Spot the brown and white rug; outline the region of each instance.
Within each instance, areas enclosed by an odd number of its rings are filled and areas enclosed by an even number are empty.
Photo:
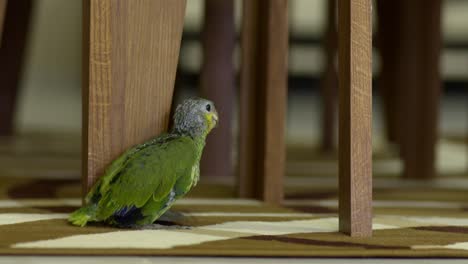
[[[201,183],[187,198],[177,202],[173,209],[177,214],[161,223],[169,226],[174,224],[193,226],[188,230],[122,230],[98,225],[82,228],[69,225],[66,220],[68,214],[80,205],[79,153],[64,150],[62,145],[37,145],[19,141],[13,144],[0,146],[0,161],[4,166],[0,168],[0,254],[17,255],[106,255],[263,256],[299,257],[468,257],[468,177],[463,173],[448,171],[439,179],[428,181],[404,181],[397,177],[398,163],[392,155],[377,153],[375,157],[374,204],[374,235],[370,238],[352,238],[337,232],[337,198],[336,161],[331,157],[324,157],[309,149],[289,148],[288,175],[285,182],[286,198],[282,207],[269,206],[253,200],[234,199],[235,190],[232,181],[203,179]]]

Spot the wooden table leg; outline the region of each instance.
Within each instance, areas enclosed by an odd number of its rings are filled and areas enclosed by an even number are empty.
[[[287,0],[267,0],[257,1],[245,0],[243,3],[242,56],[240,103],[239,172],[239,191],[241,197],[257,198],[269,203],[281,203],[283,196],[283,180],[285,169],[285,122],[287,98],[287,60],[288,38],[288,19]]]
[[[371,0],[339,0],[339,99],[339,223],[340,231],[355,236],[370,236],[372,232],[372,120],[372,43]]]
[[[11,135],[14,129],[14,117],[18,90],[21,78],[29,28],[33,7],[33,0],[14,0],[10,1],[0,0],[0,15],[4,15],[4,17],[0,16],[3,26],[1,31],[0,54],[0,79],[2,83],[0,90],[0,135]]]
[[[218,126],[207,139],[207,142],[201,162],[201,174],[204,176],[232,176],[233,172],[232,157],[232,116],[235,99],[235,92],[234,88],[235,76],[233,57],[235,42],[234,13],[234,4],[233,0],[205,0],[205,7],[203,33],[203,63],[201,75],[201,95],[213,101],[216,105],[221,121]]]
[[[164,131],[168,123],[185,12],[186,0],[138,0],[84,0],[83,30],[84,34],[83,91],[83,186],[85,191],[101,176],[106,166],[126,149],[135,144],[140,143]]]
[[[402,154],[404,161],[404,178],[423,179],[435,178],[436,172],[435,165],[439,103],[441,91],[441,76],[439,68],[440,53],[442,40],[441,29],[441,0],[414,0],[412,1],[403,1],[402,14],[399,18],[402,23],[401,34],[398,38],[400,44],[398,52],[401,59],[399,76],[400,80],[398,84],[402,86],[402,124],[404,128],[401,132]]]
[[[321,84],[322,101],[323,105],[322,110],[322,134],[321,147],[323,151],[328,152],[332,151],[334,147],[335,131],[335,121],[336,103],[338,80],[337,72],[335,66],[335,62],[337,51],[336,11],[336,0],[329,0],[327,8],[327,27],[325,35],[324,45],[326,60],[325,70]]]

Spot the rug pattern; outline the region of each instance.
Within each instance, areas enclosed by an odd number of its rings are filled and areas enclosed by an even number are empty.
[[[468,178],[465,171],[450,170],[443,173],[443,177],[430,181],[421,182],[405,181],[398,178],[398,162],[393,153],[375,153],[374,205],[373,238],[352,238],[338,232],[336,178],[336,162],[334,155],[324,156],[309,148],[293,147],[288,148],[288,176],[285,182],[286,197],[282,207],[271,206],[252,200],[234,199],[235,189],[232,181],[223,179],[202,179],[201,183],[188,197],[177,202],[170,213],[161,221],[168,229],[156,230],[124,230],[98,225],[82,228],[69,225],[66,220],[68,214],[80,205],[79,154],[72,151],[64,153],[58,145],[43,145],[31,147],[30,142],[18,142],[0,147],[0,161],[5,165],[0,170],[0,254],[20,255],[29,254],[68,255],[160,255],[215,256],[362,257],[468,257]],[[175,225],[184,225],[193,227],[187,230],[171,229]]]

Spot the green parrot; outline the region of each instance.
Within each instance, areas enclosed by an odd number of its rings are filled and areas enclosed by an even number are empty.
[[[110,164],[103,175],[92,188],[85,198],[85,205],[71,214],[68,220],[71,224],[82,227],[91,222],[102,222],[113,226],[126,228],[150,226],[170,208],[176,200],[184,196],[192,188],[197,185],[199,178],[199,164],[207,135],[218,124],[218,115],[213,102],[203,99],[189,99],[177,106],[174,117],[174,127],[170,133],[161,135],[128,150]]]

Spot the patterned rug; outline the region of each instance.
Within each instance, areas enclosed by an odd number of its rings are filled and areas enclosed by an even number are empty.
[[[0,162],[5,165],[0,168],[0,254],[21,255],[39,254],[44,255],[174,255],[197,256],[266,256],[301,257],[468,257],[468,178],[465,170],[450,166],[435,181],[403,181],[397,176],[401,167],[393,154],[376,152],[374,165],[374,235],[370,238],[352,238],[337,232],[337,196],[336,161],[333,155],[320,155],[311,148],[291,146],[288,150],[288,165],[286,183],[286,198],[282,207],[271,206],[252,200],[234,199],[235,190],[232,179],[211,179],[203,178],[201,183],[187,198],[177,202],[173,209],[160,223],[168,227],[162,230],[125,230],[96,225],[85,228],[70,226],[66,220],[68,214],[80,205],[79,154],[69,149],[79,149],[79,145],[63,149],[63,144],[32,144],[27,140],[18,140],[0,146]],[[172,229],[174,225],[191,226],[191,229]],[[66,144],[76,144],[65,138]],[[40,142],[47,142],[46,136]]]

